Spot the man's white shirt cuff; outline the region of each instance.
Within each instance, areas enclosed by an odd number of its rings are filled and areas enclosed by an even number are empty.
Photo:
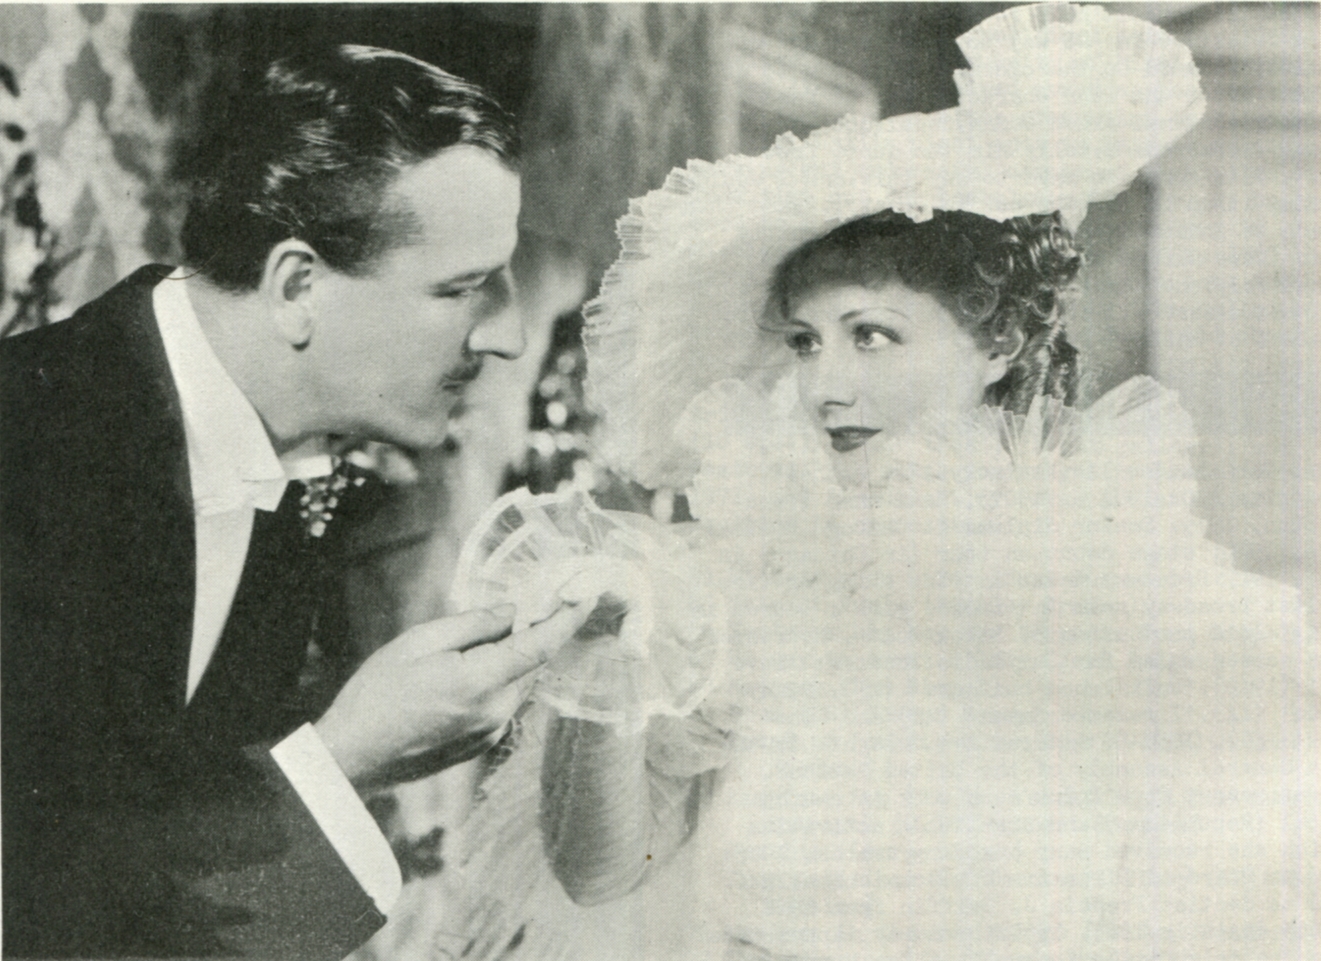
[[[403,888],[401,872],[389,845],[358,795],[311,724],[305,724],[274,747],[270,753],[341,859],[382,914],[388,915]]]

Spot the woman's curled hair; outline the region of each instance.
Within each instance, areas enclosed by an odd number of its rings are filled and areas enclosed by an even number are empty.
[[[898,281],[914,291],[933,295],[973,337],[979,347],[1012,357],[1007,376],[987,389],[986,402],[1024,413],[1036,396],[1043,394],[1072,404],[1078,387],[1077,351],[1067,340],[1062,319],[1075,293],[1082,255],[1057,213],[1017,217],[1001,222],[963,211],[935,211],[931,219],[917,224],[903,214],[887,211],[847,223],[797,249],[775,270],[768,309],[771,319],[788,317],[794,302],[813,289],[839,283],[877,287]]]

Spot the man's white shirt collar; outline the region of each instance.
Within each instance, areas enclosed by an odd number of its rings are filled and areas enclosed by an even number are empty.
[[[289,480],[328,475],[333,467],[324,443],[301,446],[280,459],[277,455],[259,415],[226,371],[206,337],[192,307],[181,270],[176,270],[153,290],[153,307],[180,402],[194,510],[196,552],[196,585],[193,628],[184,698],[190,702],[211,660],[222,633],[240,581],[250,541],[254,508],[272,512],[278,507]]]
[[[177,269],[153,290],[153,305],[180,402],[186,441],[195,514],[200,517],[233,511],[249,506],[271,511],[277,508],[289,480],[331,474],[332,462],[323,442],[306,444],[281,458],[276,454],[260,416],[230,377],[206,338],[189,299],[182,269]]]

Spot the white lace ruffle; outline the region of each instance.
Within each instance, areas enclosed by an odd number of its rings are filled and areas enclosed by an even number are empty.
[[[480,519],[461,550],[452,596],[456,611],[513,603],[515,632],[554,613],[566,584],[583,596],[598,595],[603,599],[592,619],[540,672],[532,696],[564,715],[614,726],[622,732],[640,732],[655,715],[682,717],[691,713],[721,679],[727,646],[724,608],[720,597],[709,589],[683,540],[645,516],[599,509],[586,493],[534,495],[523,488],[501,497]]]
[[[799,419],[776,414],[774,400],[740,383],[723,382],[692,404],[685,427],[705,448],[694,486],[707,552],[731,611],[732,659],[744,710],[736,752],[698,834],[701,897],[726,932],[778,955],[848,961],[895,957],[1131,957],[1158,944],[1171,956],[1206,956],[1222,947],[1287,954],[1275,932],[1307,902],[1307,874],[1260,883],[1280,851],[1314,848],[1318,821],[1291,826],[1278,815],[1321,788],[1314,756],[1298,747],[1318,732],[1298,682],[1316,684],[1316,651],[1294,591],[1235,570],[1193,514],[1192,424],[1172,393],[1137,377],[1081,413],[1042,401],[1024,419],[986,408],[969,417],[932,419],[885,445],[884,470],[865,494],[828,487],[802,527],[794,514],[828,458]]]
[[[1142,168],[1198,123],[1205,109],[1198,73],[1187,47],[1147,21],[1094,7],[1052,3],[1014,8],[980,23],[957,40],[971,68],[954,71],[960,111],[972,137],[994,156],[1000,178],[993,184],[974,184],[972,192],[984,207],[960,207],[998,219],[1058,209],[1075,229],[1084,217],[1087,204],[1114,198]],[[1006,104],[1030,105],[1024,120],[1006,117]],[[950,179],[967,183],[968,177],[955,174]]]

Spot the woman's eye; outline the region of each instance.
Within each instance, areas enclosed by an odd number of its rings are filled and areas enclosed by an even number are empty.
[[[789,348],[793,350],[801,357],[811,356],[819,352],[821,348],[819,340],[814,334],[804,331],[795,331],[786,335],[785,341]]]
[[[859,349],[872,350],[878,349],[901,342],[900,338],[894,333],[884,328],[865,326],[860,326],[854,330],[854,338],[855,344]]]

